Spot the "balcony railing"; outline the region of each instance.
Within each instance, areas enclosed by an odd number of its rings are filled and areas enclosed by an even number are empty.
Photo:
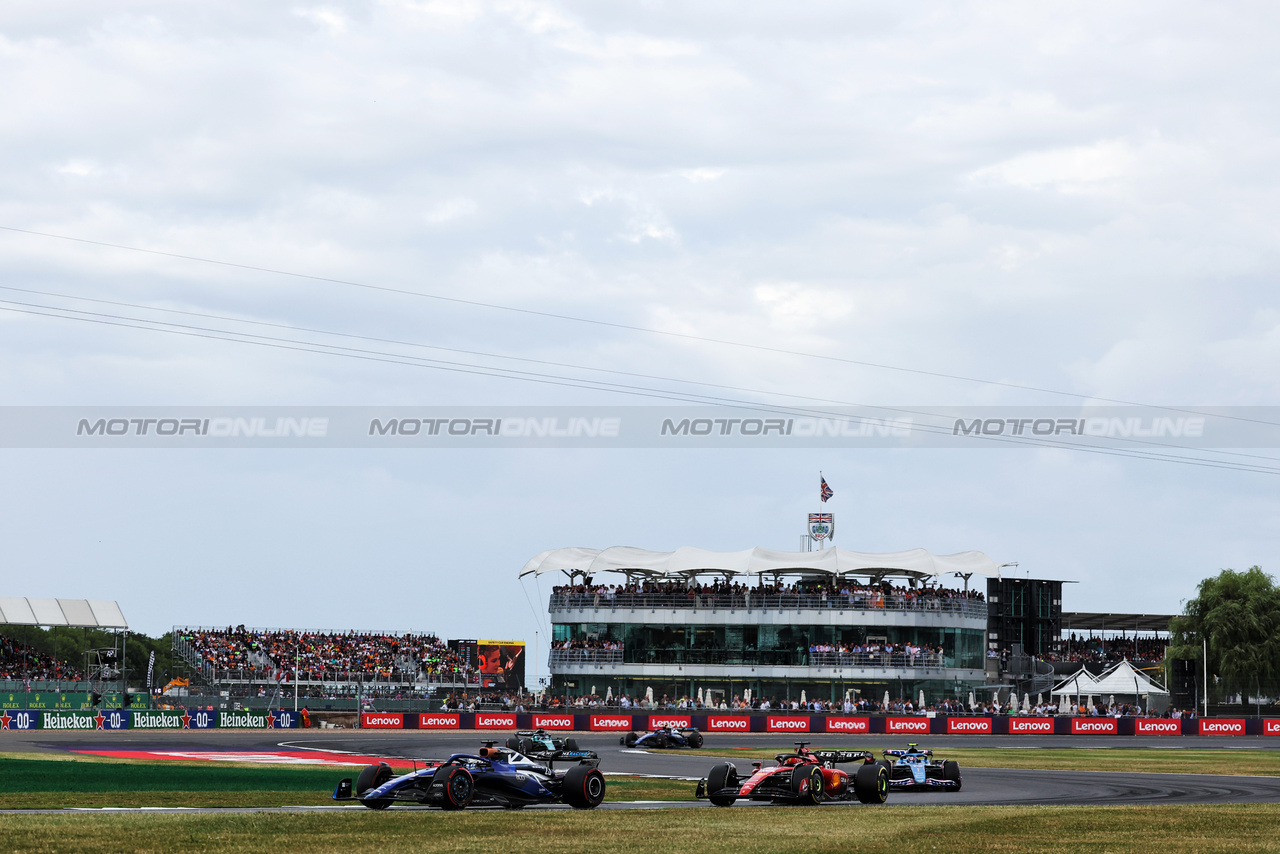
[[[550,651],[549,666],[553,669],[566,666],[635,664],[648,665],[729,665],[888,669],[957,667],[941,653],[871,652],[844,653],[840,652],[812,652],[805,650],[658,649],[634,649],[554,649]],[[972,667],[981,668],[980,659]]]
[[[765,594],[750,592],[743,594],[695,594],[617,593],[611,596],[602,591],[593,593],[559,592],[551,593],[549,611],[577,609],[633,610],[640,609],[710,609],[755,611],[814,610],[849,610],[869,612],[898,612],[937,613],[984,619],[988,616],[986,601],[959,597],[909,596],[856,593],[846,594]]]

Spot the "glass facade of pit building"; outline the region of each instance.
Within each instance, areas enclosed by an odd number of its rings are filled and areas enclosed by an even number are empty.
[[[700,596],[555,592],[548,607],[557,646],[572,643],[574,648],[553,648],[548,659],[555,693],[643,696],[650,687],[656,697],[697,696],[700,690],[718,703],[750,691],[755,698],[841,700],[850,695],[880,700],[887,691],[891,697],[916,699],[922,689],[930,702],[944,697],[962,700],[985,683],[987,603],[971,598],[934,598],[915,595],[761,594],[738,596]]]

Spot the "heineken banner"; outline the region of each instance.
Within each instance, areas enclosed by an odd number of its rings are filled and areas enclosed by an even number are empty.
[[[121,709],[87,710],[40,710],[28,709],[16,710],[2,709],[0,713],[0,730],[114,730],[137,729],[298,728],[300,724],[300,713],[289,710],[265,711],[164,710],[127,710]]]
[[[131,727],[137,729],[185,729],[187,724],[184,720],[185,712],[173,710],[162,710],[148,711],[133,711]]]
[[[100,728],[97,719],[97,713],[92,711],[45,711],[40,713],[40,728],[46,730],[95,730]]]

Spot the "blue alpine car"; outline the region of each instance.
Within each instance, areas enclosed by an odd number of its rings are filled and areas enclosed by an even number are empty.
[[[914,789],[939,789],[957,791],[961,790],[962,780],[958,763],[952,760],[934,760],[932,750],[918,748],[916,744],[909,744],[907,750],[884,750],[879,763],[889,772],[889,785],[891,789],[909,790]]]
[[[508,749],[495,747],[495,742],[486,742],[477,755],[455,754],[442,762],[429,763],[426,767],[399,776],[385,763],[365,767],[354,782],[349,778],[341,780],[333,794],[334,801],[356,800],[372,810],[383,810],[395,804],[418,804],[453,810],[484,806],[518,809],[531,804],[564,803],[578,809],[591,809],[603,802],[606,785],[604,775],[597,769],[599,758],[594,752],[561,750],[538,753],[532,758]],[[557,761],[572,761],[578,763],[561,772],[555,771],[551,764]]]

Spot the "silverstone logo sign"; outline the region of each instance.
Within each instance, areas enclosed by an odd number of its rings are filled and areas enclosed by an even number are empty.
[[[708,716],[707,721],[707,729],[710,731],[729,731],[750,732],[750,718],[739,716]]]
[[[516,726],[516,716],[513,714],[499,714],[479,712],[475,714],[475,728],[480,729],[514,729]]]
[[[928,733],[930,729],[930,722],[928,718],[905,717],[887,717],[886,722],[886,733]]]
[[[1199,723],[1199,734],[1204,735],[1216,734],[1221,735],[1245,735],[1245,719],[1208,719],[1200,718]]]
[[[1112,718],[1091,719],[1087,718],[1071,718],[1071,734],[1075,735],[1088,734],[1118,734],[1118,725],[1116,720]]]
[[[810,718],[806,717],[786,717],[768,716],[766,728],[768,732],[810,732]]]
[[[533,715],[533,722],[534,729],[573,729],[573,715]]]
[[[404,722],[402,713],[370,713],[366,712],[361,714],[361,727],[370,729],[379,728],[392,728],[396,729],[403,728]]]
[[[628,715],[627,716],[615,715],[592,715],[590,719],[590,729],[598,731],[613,731],[630,730],[632,727],[632,717]]]
[[[991,734],[993,730],[992,720],[988,718],[947,718],[947,734]]]
[[[827,717],[825,723],[826,733],[870,733],[870,719],[865,717]]]
[[[427,407],[0,407],[0,447],[23,448],[82,447],[212,447],[399,448],[510,447],[671,448],[1042,447],[1140,448],[1152,441],[1175,448],[1280,448],[1280,407],[927,407],[887,410],[875,407],[825,407],[820,416],[775,415],[755,408],[678,406],[588,407]]]
[[[1135,735],[1181,735],[1181,720],[1159,719],[1151,719],[1137,718],[1135,722]]]
[[[424,729],[459,729],[461,724],[460,715],[456,714],[432,713],[421,713],[419,717],[419,728]]]
[[[679,728],[687,728],[692,726],[691,716],[669,715],[650,715],[647,723],[650,728],[664,727]]]
[[[1054,723],[1052,719],[1040,719],[1018,718],[1009,718],[1009,734],[1052,734],[1054,730]]]

